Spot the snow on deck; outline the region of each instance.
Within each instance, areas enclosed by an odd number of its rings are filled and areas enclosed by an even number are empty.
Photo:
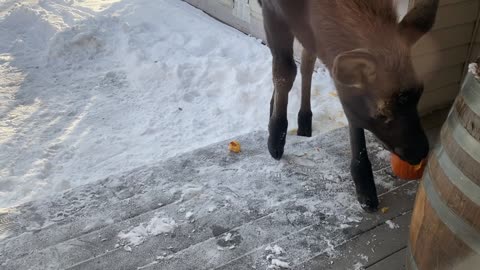
[[[266,146],[266,132],[269,104],[272,91],[270,52],[260,42],[220,23],[179,0],[28,0],[22,1],[0,0],[0,160],[0,269],[162,269],[166,270],[199,269],[383,269],[394,261],[401,261],[416,184],[398,181],[390,176],[387,153],[369,136],[370,152],[382,205],[390,209],[384,213],[366,214],[358,207],[349,173],[348,132],[344,129],[330,131],[347,123],[326,71],[315,73],[313,87],[314,139],[289,136],[284,159],[276,161],[269,156]],[[290,96],[289,114],[290,134],[296,126],[296,116],[300,102],[298,79]],[[242,143],[241,154],[228,153],[226,140],[234,137]]]
[[[288,136],[285,157],[280,161],[272,160],[266,148],[266,132],[256,132],[235,138],[242,144],[242,152],[238,154],[227,152],[228,141],[215,144],[149,166],[145,166],[46,198],[8,209],[0,215],[0,269],[161,269],[165,270],[200,269],[346,269],[363,269],[404,248],[416,183],[399,181],[391,177],[387,159],[381,157],[382,147],[368,135],[368,144],[377,182],[386,184],[378,185],[382,207],[388,207],[387,211],[371,214],[363,213],[355,198],[353,185],[349,175],[349,146],[347,129],[342,128],[314,138]],[[395,223],[396,227],[391,229],[387,221]]]
[[[269,103],[272,92],[270,51],[258,40],[247,36],[209,17],[202,12],[179,0],[40,0],[11,1],[1,0],[0,5],[0,112],[0,207],[12,206],[104,178],[116,173],[152,163],[238,135],[257,130],[266,130],[269,112]],[[328,74],[322,71],[314,76],[313,95],[314,133],[319,134],[344,125],[346,121]],[[300,80],[297,81],[291,94],[289,118],[290,129],[294,129],[300,101]]]

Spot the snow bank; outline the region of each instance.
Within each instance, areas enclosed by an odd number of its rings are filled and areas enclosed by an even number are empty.
[[[20,3],[2,2],[0,10],[0,44],[0,146],[0,207],[7,207],[90,182],[160,160],[248,132],[267,129],[270,97],[272,93],[271,70],[271,57],[268,49],[258,41],[224,25],[179,0],[120,0],[94,1],[40,0]],[[313,92],[314,133],[318,134],[346,124],[338,98],[331,94],[334,88],[327,73],[322,71],[314,75]],[[289,121],[291,130],[295,128],[300,101],[300,80],[297,80],[290,96]]]

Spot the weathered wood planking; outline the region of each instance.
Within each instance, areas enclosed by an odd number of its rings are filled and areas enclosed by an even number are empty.
[[[416,183],[411,182],[384,198],[388,203],[383,204],[390,206],[392,213],[388,214],[389,219],[395,227],[391,228],[386,221],[381,215],[373,220],[378,220],[370,225],[370,229],[366,226],[370,223],[362,223],[363,233],[356,235],[335,248],[342,255],[336,257],[326,253],[320,254],[302,263],[295,266],[294,269],[317,269],[321,270],[348,269],[354,269],[355,264],[360,264],[365,267],[373,265],[389,256],[406,247],[406,241],[409,226],[411,209],[413,205],[413,198],[416,188]],[[393,199],[398,196],[406,199],[399,201]]]
[[[7,217],[9,225],[0,243],[0,269],[135,269],[140,266],[146,269],[215,269],[234,265],[234,269],[241,269],[245,266],[256,265],[265,270],[269,263],[265,258],[265,246],[279,244],[284,248],[289,262],[295,265],[321,254],[329,243],[339,246],[345,241],[367,232],[411,209],[415,188],[412,184],[397,180],[391,177],[381,146],[369,135],[370,152],[382,205],[391,207],[387,214],[364,214],[356,203],[353,186],[349,174],[349,149],[347,129],[340,129],[315,138],[289,137],[287,144],[288,153],[281,162],[271,159],[265,147],[267,134],[259,132],[237,138],[243,144],[242,155],[229,154],[226,149],[227,141],[182,155],[161,163],[142,167],[120,176],[113,176],[93,184],[86,185],[42,201],[32,202],[16,208]],[[141,245],[128,247],[118,238],[119,233],[149,222],[160,213],[178,221],[174,233],[147,237]],[[229,232],[240,240],[234,248],[222,249],[221,241]],[[340,195],[349,200],[347,205],[328,210],[331,203],[335,205],[343,200],[334,199]],[[194,221],[189,221],[185,216],[185,210],[194,212]],[[361,222],[348,221],[347,217],[364,218]],[[171,256],[170,260],[157,259],[165,253]],[[213,211],[208,210],[212,204],[217,205]],[[38,228],[30,228],[37,223]]]
[[[473,269],[479,265],[480,261],[480,176],[479,172],[480,158],[480,83],[474,78],[472,74],[468,73],[466,80],[447,120],[442,129],[440,139],[441,143],[437,145],[429,160],[429,164],[418,192],[412,219],[410,234],[410,246],[407,250],[408,264],[408,269],[418,269],[422,270],[437,269],[454,269],[461,270]]]
[[[406,248],[402,249],[380,261],[373,265],[367,267],[366,269],[369,270],[405,270],[406,254]]]

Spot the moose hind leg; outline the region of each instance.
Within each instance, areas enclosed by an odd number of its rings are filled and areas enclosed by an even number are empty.
[[[304,49],[302,53],[301,69],[302,79],[302,87],[301,106],[300,110],[298,114],[298,128],[297,135],[299,136],[312,137],[312,122],[311,99],[311,89],[312,77],[315,65],[316,56]]]

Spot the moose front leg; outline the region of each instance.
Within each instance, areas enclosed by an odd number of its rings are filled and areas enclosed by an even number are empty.
[[[270,113],[268,147],[270,153],[273,158],[279,159],[283,156],[287,130],[288,126],[287,115],[288,95],[293,85],[297,71],[297,67],[294,60],[293,49],[294,36],[285,21],[267,7],[263,7],[263,11],[265,28],[267,39],[272,56],[272,70],[274,89],[273,95],[270,104]]]
[[[372,171],[371,163],[368,157],[368,154],[366,146],[364,130],[350,125],[350,136],[352,156],[351,165],[351,173],[355,186],[358,200],[364,210],[368,212],[375,212],[378,208],[378,200],[376,188]]]
[[[279,159],[283,156],[288,124],[287,117],[288,95],[293,85],[296,74],[296,66],[293,57],[293,53],[282,54],[276,55],[274,52],[273,57],[273,71],[274,91],[271,104],[271,115],[269,123],[269,129],[268,148],[271,155],[274,159]]]

